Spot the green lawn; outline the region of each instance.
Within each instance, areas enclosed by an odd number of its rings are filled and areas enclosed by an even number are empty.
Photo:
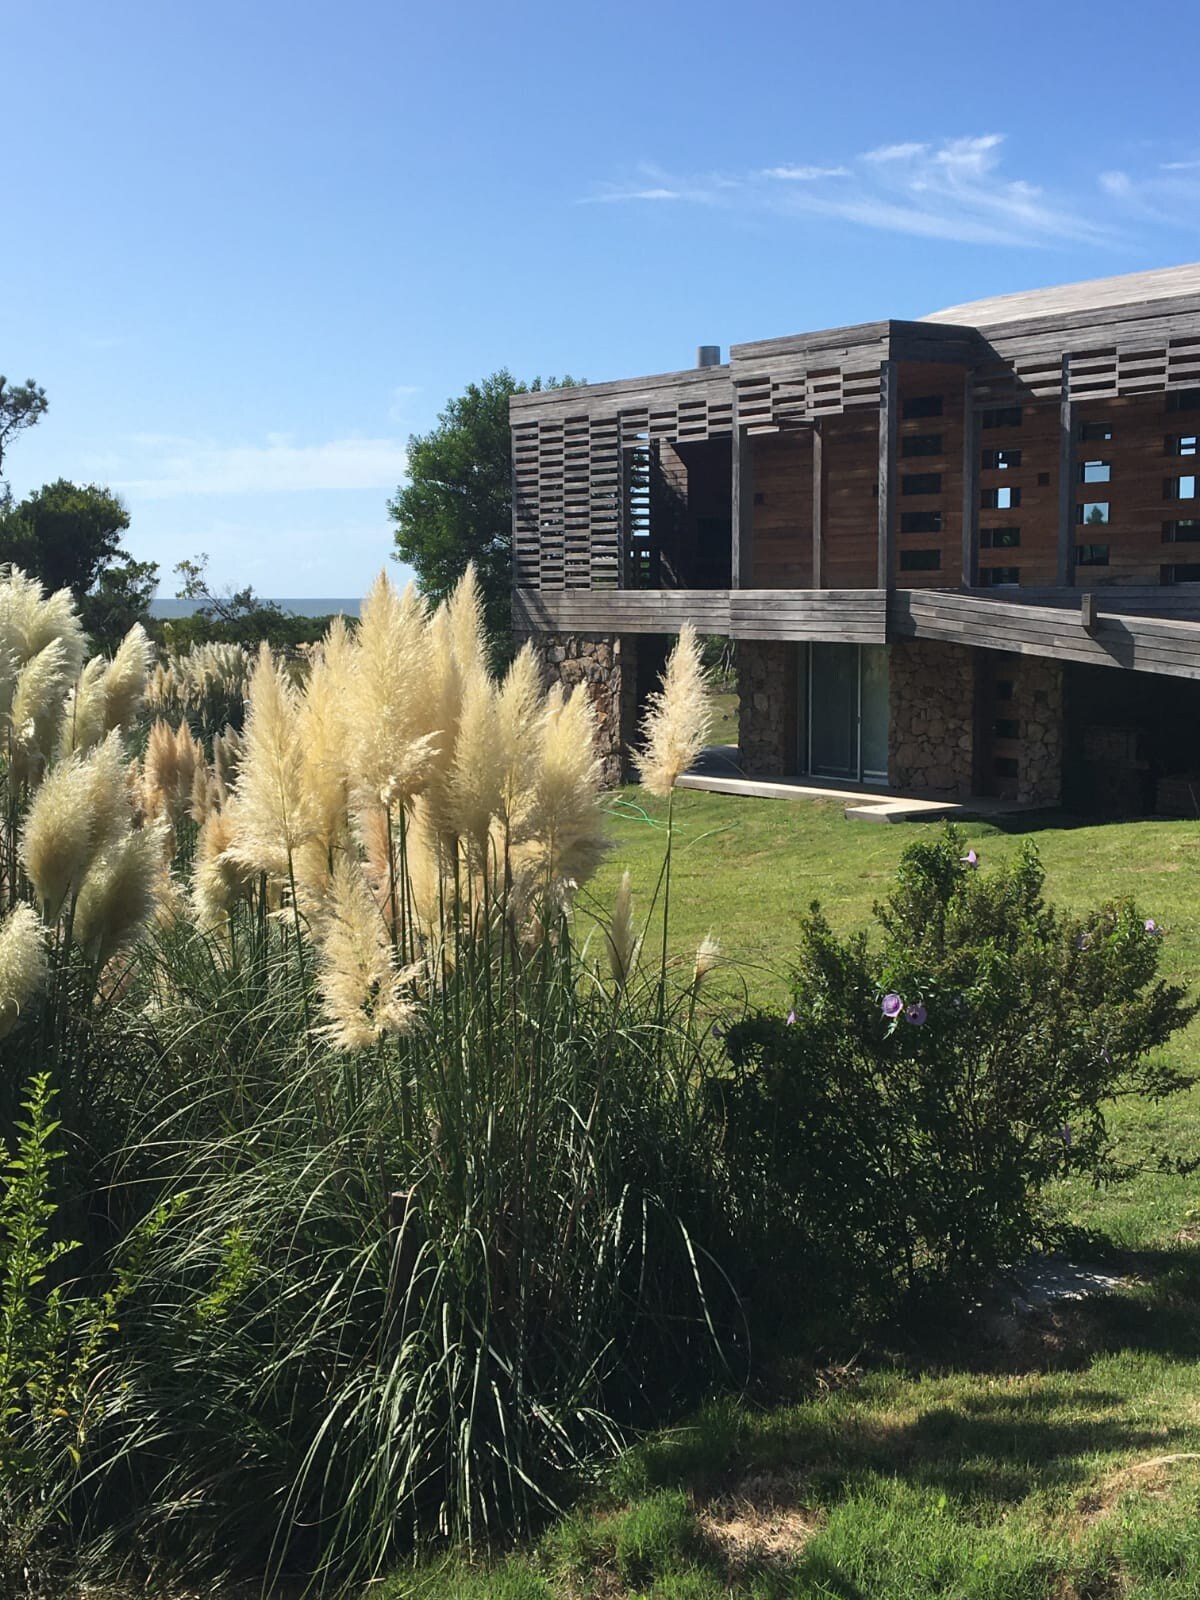
[[[1200,1181],[1146,1172],[1114,1188],[1064,1185],[1054,1198],[1062,1219],[1089,1230],[1091,1254],[1107,1252],[1131,1280],[1128,1290],[1051,1316],[1005,1351],[958,1350],[953,1359],[900,1360],[830,1350],[826,1372],[803,1371],[770,1396],[718,1401],[687,1425],[652,1437],[621,1460],[582,1507],[551,1528],[538,1544],[490,1564],[454,1563],[395,1578],[385,1593],[479,1600],[634,1600],[716,1600],[720,1596],[855,1600],[1167,1600],[1200,1600]],[[782,1009],[792,1002],[787,967],[797,917],[817,898],[840,928],[865,926],[903,848],[925,825],[847,823],[836,804],[743,799],[679,792],[670,952],[685,963],[706,931],[721,937],[727,995],[744,984],[755,1002]],[[1030,835],[1043,855],[1049,898],[1077,907],[1128,894],[1165,928],[1165,973],[1196,987],[1200,974],[1200,829],[1187,822],[1154,821],[1072,828],[969,825],[965,833],[985,864],[1008,857]],[[607,905],[625,866],[648,907],[662,858],[665,807],[630,789],[614,800],[614,852],[595,887],[595,903]],[[1183,1156],[1200,1151],[1200,1088],[1166,1105],[1126,1104],[1113,1111],[1122,1158],[1149,1163],[1164,1150]],[[1200,1063],[1200,1027],[1173,1046],[1181,1059]]]

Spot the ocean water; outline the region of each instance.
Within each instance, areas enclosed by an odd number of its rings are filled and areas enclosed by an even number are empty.
[[[338,613],[358,617],[361,604],[361,599],[279,598],[273,602],[286,612],[296,616],[317,617]],[[167,620],[192,615],[199,609],[199,603],[191,600],[168,598],[156,598],[151,602],[150,611],[152,617],[163,620]]]

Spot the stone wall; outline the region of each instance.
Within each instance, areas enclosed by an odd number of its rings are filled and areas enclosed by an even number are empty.
[[[928,790],[949,796],[965,797],[972,792],[974,779],[975,657],[971,648],[941,641],[911,640],[889,649],[889,785],[898,790]]]
[[[796,772],[796,726],[797,662],[795,645],[784,641],[752,641],[737,643],[737,676],[739,695],[739,759],[743,772],[757,776],[779,776]]]
[[[602,763],[604,784],[612,788],[630,777],[629,748],[636,735],[637,672],[636,667],[637,640],[633,637],[568,633],[543,633],[532,636],[532,643],[541,663],[545,683],[559,682],[568,690],[578,683],[586,683],[597,718],[597,753]]]
[[[1061,663],[1048,657],[1022,656],[1014,667],[1014,714],[1020,725],[1020,744],[1018,754],[1017,801],[1050,807],[1061,801],[1063,754],[1063,672]]]

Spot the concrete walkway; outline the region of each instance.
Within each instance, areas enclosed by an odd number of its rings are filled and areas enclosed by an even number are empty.
[[[752,797],[780,799],[815,799],[844,802],[844,816],[849,819],[886,823],[902,821],[943,819],[979,820],[1045,809],[993,797],[969,797],[963,800],[951,800],[926,793],[901,794],[872,785],[846,785],[809,777],[748,777],[741,772],[738,746],[708,746],[691,770],[679,779],[677,787]]]

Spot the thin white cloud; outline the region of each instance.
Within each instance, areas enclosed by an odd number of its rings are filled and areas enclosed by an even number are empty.
[[[736,175],[679,175],[643,166],[637,183],[603,183],[590,198],[610,202],[657,199],[773,213],[796,218],[823,217],[874,229],[920,237],[1003,246],[1044,246],[1066,241],[1099,244],[1112,242],[1116,234],[1110,223],[1068,197],[1050,194],[1028,178],[1007,176],[1003,169],[1004,135],[992,132],[931,142],[895,141],[837,163],[782,162]]]
[[[1200,224],[1200,161],[1178,160],[1159,164],[1145,173],[1133,174],[1123,170],[1104,171],[1098,179],[1101,190],[1118,206],[1120,214],[1139,223],[1196,232]]]
[[[844,166],[785,165],[763,169],[760,175],[766,178],[789,182],[812,182],[827,178],[850,177],[850,169]]]
[[[133,451],[123,462],[127,475],[114,481],[114,488],[148,499],[214,494],[257,494],[320,490],[394,489],[406,470],[406,448],[400,441],[387,438],[349,438],[308,445],[297,445],[288,434],[267,434],[264,444],[224,445],[205,440],[145,434],[132,439]]]

